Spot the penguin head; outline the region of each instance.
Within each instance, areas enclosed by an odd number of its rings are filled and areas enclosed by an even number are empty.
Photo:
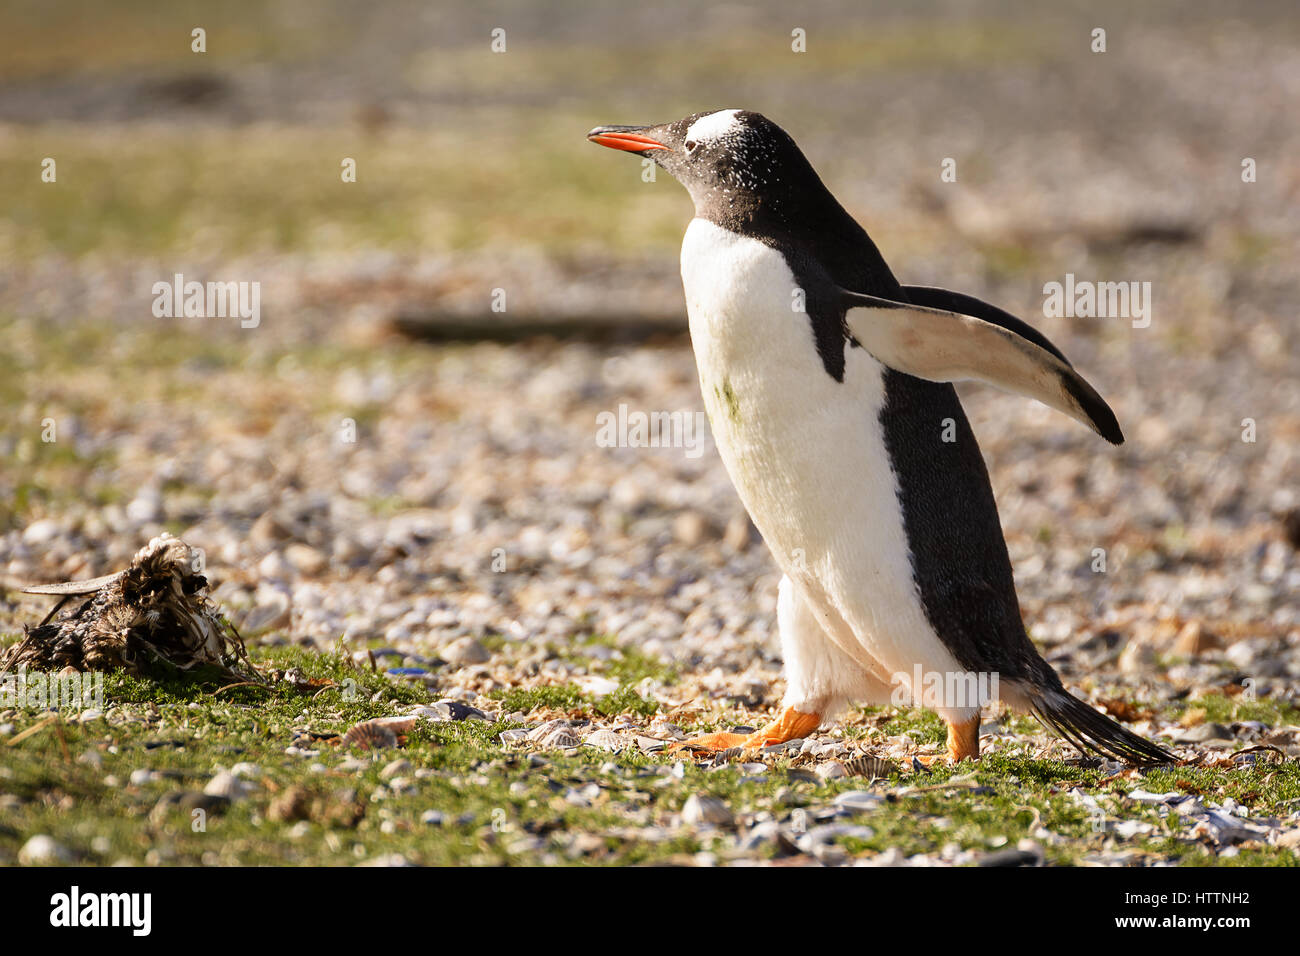
[[[791,137],[775,123],[760,114],[740,109],[726,109],[691,114],[673,123],[650,126],[601,126],[587,133],[589,141],[649,158],[684,185],[695,203],[697,215],[726,210],[732,214],[751,215],[761,208],[773,213],[791,205],[796,191],[821,182]]]

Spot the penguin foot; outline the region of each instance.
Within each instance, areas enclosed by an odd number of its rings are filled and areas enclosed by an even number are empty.
[[[748,734],[725,732],[718,732],[691,738],[671,744],[665,749],[668,753],[682,748],[691,752],[708,753],[719,753],[733,748],[752,749],[749,740],[754,735]]]
[[[959,722],[947,721],[947,748],[948,758],[955,764],[967,759],[977,760],[979,756],[979,732],[980,720],[978,715],[967,720]]]
[[[667,749],[671,751],[681,748],[693,751],[719,752],[734,748],[745,750],[754,750],[802,737],[815,730],[821,723],[820,715],[803,713],[787,706],[777,718],[759,730],[751,734],[720,732],[692,738],[672,744]]]

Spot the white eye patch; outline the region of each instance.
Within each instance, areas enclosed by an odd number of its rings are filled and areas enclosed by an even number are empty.
[[[742,124],[736,119],[740,109],[728,109],[714,112],[702,117],[694,122],[686,132],[685,140],[706,141],[723,138],[739,128]]]

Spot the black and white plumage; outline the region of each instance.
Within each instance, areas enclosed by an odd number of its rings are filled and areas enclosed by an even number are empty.
[[[681,268],[699,377],[718,450],[740,497],[784,573],[777,606],[788,685],[784,716],[749,745],[803,733],[848,701],[887,703],[900,685],[947,720],[953,758],[977,755],[978,702],[928,699],[913,675],[994,674],[1001,697],[1084,749],[1138,762],[1168,761],[1170,755],[1071,696],[1026,636],[987,470],[951,381],[974,378],[1035,398],[1087,425],[1113,444],[1124,440],[1111,409],[1047,339],[1019,319],[967,295],[899,284],[867,234],[832,196],[788,134],[756,112],[722,109],[651,127],[600,127],[587,134],[593,142],[650,157],[687,187],[697,211],[683,240]]]

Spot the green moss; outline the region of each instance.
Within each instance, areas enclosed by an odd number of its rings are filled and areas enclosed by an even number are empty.
[[[568,709],[580,706],[585,701],[580,688],[572,684],[566,684],[527,688],[512,688],[495,692],[491,695],[500,702],[505,710],[529,712],[540,707],[556,709]]]

